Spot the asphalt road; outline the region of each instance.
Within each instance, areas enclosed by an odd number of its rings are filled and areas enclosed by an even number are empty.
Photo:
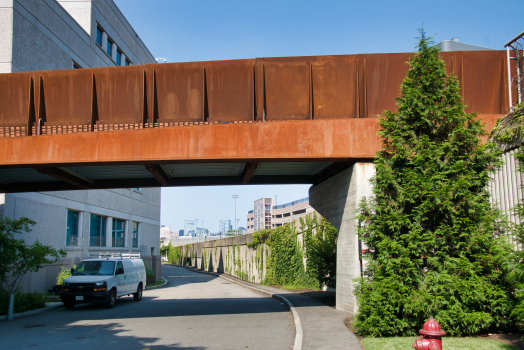
[[[22,349],[26,348],[47,349],[156,349],[290,349],[294,341],[294,330],[292,317],[288,310],[278,301],[217,277],[193,272],[180,267],[162,266],[162,275],[168,279],[168,286],[144,292],[142,301],[134,302],[132,296],[119,298],[114,309],[106,309],[102,304],[81,304],[70,310],[61,307],[53,311],[17,318],[12,321],[0,321],[0,349]]]

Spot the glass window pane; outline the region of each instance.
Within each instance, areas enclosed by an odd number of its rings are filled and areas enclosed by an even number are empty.
[[[101,46],[102,44],[102,32],[100,28],[98,26],[97,28],[96,39],[96,43]]]
[[[113,219],[112,240],[112,246],[115,247],[124,247],[125,245],[125,224],[124,220],[117,219]]]
[[[67,217],[67,222],[66,245],[68,246],[76,246],[78,243],[78,212],[74,211],[68,210]]]
[[[109,56],[112,56],[112,43],[109,39],[107,42],[107,47],[106,51]]]
[[[91,214],[90,231],[90,246],[96,246],[105,247],[106,233],[106,218],[98,215]]]
[[[133,237],[132,247],[138,247],[138,222],[133,222],[133,229],[132,233]]]
[[[117,51],[116,58],[116,64],[119,65],[120,65],[121,56],[121,52],[119,51]]]

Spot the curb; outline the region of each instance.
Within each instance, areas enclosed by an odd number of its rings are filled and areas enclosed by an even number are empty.
[[[288,306],[294,320],[295,330],[296,332],[294,345],[292,350],[302,350],[303,337],[304,335],[299,315],[296,309],[292,303],[288,299],[283,296],[248,285],[236,280],[227,277],[220,274],[204,271],[188,266],[178,265],[172,265],[174,266],[183,267],[191,271],[206,274],[214,275],[244,287],[255,291],[259,293],[267,295],[273,298],[283,302]]]
[[[160,285],[153,286],[149,287],[148,288],[147,285],[145,290],[150,290],[159,288],[164,287],[168,283],[167,279],[162,276],[160,277],[164,280],[164,284]]]
[[[36,314],[45,312],[50,311],[54,309],[59,307],[63,307],[63,305],[60,301],[60,304],[51,305],[43,308],[33,310],[20,313],[13,314],[13,318]],[[2,315],[4,316],[0,316],[0,320],[7,320],[7,315]]]

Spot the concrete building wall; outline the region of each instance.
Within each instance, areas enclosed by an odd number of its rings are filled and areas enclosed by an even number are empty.
[[[507,149],[502,156],[503,166],[493,174],[493,178],[488,187],[490,194],[490,199],[493,205],[506,215],[510,221],[516,224],[521,224],[521,220],[518,216],[514,215],[513,211],[517,204],[521,203],[524,197],[524,194],[522,186],[524,182],[523,174],[517,171],[518,166],[518,162],[515,157],[518,147],[522,147],[519,142],[509,145]],[[516,245],[517,250],[523,248],[516,242],[515,237],[508,235],[508,240]]]
[[[354,284],[353,279],[360,276],[359,243],[357,232],[358,223],[356,211],[359,203],[363,197],[368,197],[372,195],[372,187],[369,181],[375,172],[374,165],[370,163],[358,163],[322,183],[310,188],[309,193],[309,199],[311,206],[325,218],[338,230],[337,253],[337,289],[336,308],[353,314],[357,313],[357,305],[354,293]]]
[[[141,252],[142,256],[159,255],[160,241],[159,237],[160,217],[160,188],[140,189],[126,189],[29,193],[0,195],[0,214],[13,218],[27,217],[37,222],[32,232],[22,236],[29,245],[38,240],[57,249],[65,249],[68,257],[51,266],[45,266],[40,272],[28,274],[22,284],[25,291],[45,291],[56,282],[56,276],[62,265],[67,267],[97,252]],[[132,64],[156,63],[154,58],[112,0],[0,0],[0,73],[25,72],[40,70],[72,69],[74,63],[77,68],[98,67],[107,67],[125,64],[125,57],[117,63],[116,52],[109,56],[104,45],[100,46],[96,43],[98,25],[114,43],[113,49],[119,49]],[[90,247],[90,214],[106,216],[106,247]],[[66,245],[67,217],[68,210],[79,211],[78,241],[76,245]],[[121,248],[111,247],[112,219],[125,220],[125,246]],[[132,247],[132,222],[138,222],[138,247]],[[160,278],[160,270],[153,260],[153,266]]]

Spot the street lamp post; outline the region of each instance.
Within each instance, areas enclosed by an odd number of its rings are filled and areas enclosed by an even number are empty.
[[[234,195],[232,195],[232,197],[235,201],[235,225],[236,225],[236,200],[237,199],[241,196],[236,194]],[[237,228],[235,226],[235,235],[236,235]]]

